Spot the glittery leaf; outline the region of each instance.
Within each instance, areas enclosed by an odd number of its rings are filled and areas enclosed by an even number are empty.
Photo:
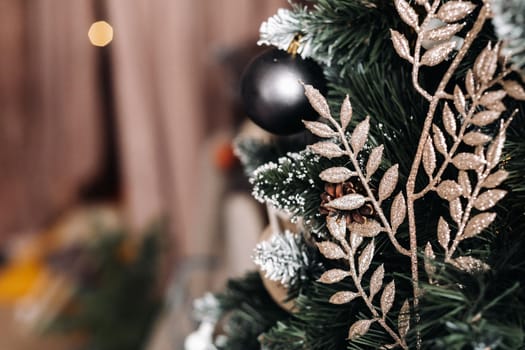
[[[435,260],[435,255],[431,246],[430,242],[427,242],[424,252],[425,253],[424,266],[425,271],[429,277],[433,276],[434,275],[436,271],[436,267],[432,264],[432,261]]]
[[[350,245],[352,249],[352,250],[354,253],[359,246],[360,246],[363,241],[363,236],[351,231],[350,238]]]
[[[461,89],[459,86],[455,86],[454,91],[454,105],[457,111],[461,113],[465,110],[466,106],[466,102],[465,97]]]
[[[425,40],[438,41],[442,41],[450,39],[464,27],[464,24],[450,24],[431,29],[423,33]]]
[[[525,101],[525,89],[518,82],[514,81],[504,81],[503,84],[504,89],[508,95],[515,99]]]
[[[339,304],[337,305],[344,304],[350,302],[356,298],[359,297],[359,293],[355,292],[347,291],[341,291],[332,295],[329,301],[330,303],[335,304]]]
[[[460,185],[454,181],[452,180],[444,180],[438,185],[437,190],[438,195],[442,198],[446,200],[451,201],[459,197],[462,193],[462,189]]]
[[[350,143],[355,154],[359,153],[365,144],[368,137],[369,127],[369,117],[367,116],[364,120],[357,125],[354,130],[351,137]]]
[[[481,157],[474,154],[468,153],[459,153],[453,158],[452,162],[458,169],[463,170],[470,170],[477,169],[480,165],[484,164],[484,160]]]
[[[345,154],[344,152],[339,146],[332,142],[325,141],[321,141],[311,145],[309,147],[312,151],[313,152],[321,156],[328,158],[333,158],[342,156]]]
[[[370,154],[370,155],[367,162],[366,169],[366,179],[369,180],[373,174],[377,171],[378,168],[381,163],[383,152],[384,147],[385,146],[382,145],[375,147]]]
[[[462,195],[465,197],[471,196],[470,195],[472,191],[472,188],[468,173],[465,171],[460,171],[458,175],[458,182],[462,189]]]
[[[316,89],[310,85],[304,85],[305,90],[305,94],[309,101],[312,107],[318,112],[321,117],[328,119],[331,117],[329,106],[324,96]]]
[[[394,2],[397,10],[402,20],[413,28],[415,29],[419,27],[419,21],[418,16],[414,9],[409,5],[409,3],[403,0],[395,0]]]
[[[498,186],[504,181],[506,180],[509,174],[507,171],[501,169],[490,175],[483,181],[482,186],[486,188],[494,188]]]
[[[500,112],[488,110],[486,110],[476,114],[471,120],[471,123],[477,126],[485,126],[492,123],[498,119],[501,114]],[[491,139],[489,136],[489,140]]]
[[[507,191],[503,190],[496,189],[492,189],[485,192],[478,196],[478,197],[474,203],[474,207],[479,210],[483,211],[491,208],[507,194]]]
[[[370,280],[370,286],[369,299],[372,300],[377,293],[381,288],[383,284],[384,274],[384,266],[382,263],[374,272]]]
[[[465,80],[466,89],[468,93],[470,96],[474,96],[476,93],[476,86],[473,73],[471,69],[470,68],[467,72]]]
[[[456,129],[457,127],[455,117],[447,103],[446,102],[444,107],[443,114],[443,122],[445,129],[450,136],[456,137]]]
[[[503,102],[499,101],[496,101],[496,102],[488,104],[485,105],[486,108],[493,111],[502,112],[506,111],[506,108]]]
[[[361,224],[356,222],[353,222],[348,226],[350,231],[364,237],[374,237],[378,235],[383,229],[381,225],[375,220],[370,219],[365,221],[365,222]]]
[[[457,45],[455,41],[451,41],[449,42],[445,42],[435,46],[428,50],[424,53],[421,59],[421,64],[428,66],[435,66],[447,59],[451,52],[455,49],[456,45]]]
[[[356,173],[345,167],[334,167],[326,169],[319,174],[320,179],[326,182],[335,184],[342,183],[346,181],[353,176],[356,176]]]
[[[326,241],[325,242],[321,242],[317,243],[316,244],[319,249],[320,253],[328,259],[333,259],[331,260],[346,258],[347,255],[345,253],[340,246],[332,242]]]
[[[394,199],[391,207],[390,214],[390,220],[393,232],[395,233],[401,224],[404,220],[406,215],[406,204],[405,199],[401,191]]]
[[[477,235],[490,225],[494,220],[496,216],[496,213],[492,213],[482,213],[477,215],[469,220],[467,224],[463,234],[461,236],[461,240],[473,237]]]
[[[464,143],[471,146],[477,146],[485,144],[491,140],[492,138],[489,136],[485,134],[478,132],[471,132],[464,135],[463,140]]]
[[[484,272],[489,270],[490,266],[483,262],[478,259],[471,257],[460,257],[455,259],[451,262],[455,267],[461,270],[465,271],[469,273],[480,272]]]
[[[351,274],[347,271],[346,271],[339,269],[332,269],[324,272],[320,278],[319,277],[318,282],[324,283],[327,284],[333,284],[341,281],[345,278]]]
[[[351,120],[353,112],[349,97],[348,94],[345,98],[341,107],[340,114],[341,126],[344,131],[348,126]]]
[[[476,6],[472,3],[467,1],[449,1],[441,6],[436,16],[441,20],[445,22],[450,23],[458,21],[464,18],[473,11]]]
[[[450,229],[448,223],[442,218],[444,217],[440,217],[438,223],[437,235],[439,244],[446,250],[444,251],[448,251],[448,247],[450,242]]]
[[[344,217],[334,216],[328,216],[326,220],[327,226],[327,227],[329,231],[333,237],[340,241],[344,240],[346,236],[346,221]]]
[[[398,178],[398,164],[391,167],[386,171],[381,180],[379,186],[379,200],[381,201],[387,198],[391,195],[395,188],[397,184]]]
[[[506,94],[505,90],[496,90],[498,91],[493,91],[487,92],[483,94],[479,101],[480,104],[487,107],[491,106],[501,101],[506,95]]]
[[[455,199],[449,203],[449,208],[450,214],[453,220],[458,224],[460,223],[462,218],[463,212],[463,210],[460,198]]]
[[[367,333],[370,327],[373,322],[372,320],[361,320],[357,321],[350,327],[348,335],[348,339],[354,339]]]
[[[365,204],[365,197],[359,194],[353,193],[335,199],[327,203],[325,206],[335,209],[342,210],[352,210],[357,209],[361,207]]]
[[[320,137],[327,138],[337,135],[337,134],[331,127],[324,123],[313,121],[307,121],[303,120],[303,122],[307,129],[313,134]]]
[[[369,268],[373,258],[375,250],[375,243],[373,239],[372,242],[367,245],[363,250],[360,255],[358,259],[358,267],[359,275],[362,276]]]
[[[410,49],[408,41],[405,36],[397,31],[391,29],[390,31],[391,33],[391,37],[393,44],[395,50],[400,57],[410,62],[413,62],[413,58],[410,53]]]
[[[433,137],[434,145],[437,151],[441,153],[442,155],[446,156],[447,154],[447,149],[446,140],[444,136],[442,131],[434,124],[432,125],[433,133]]]
[[[501,157],[502,152],[505,140],[505,134],[500,131],[498,135],[490,145],[488,148],[487,153],[487,162],[489,167],[492,168],[497,165]]]
[[[428,176],[431,178],[434,171],[436,167],[436,157],[434,148],[432,140],[429,135],[426,142],[424,147],[423,156],[422,160],[424,169]]]
[[[476,60],[474,64],[474,74],[481,82],[486,83],[492,79],[497,68],[498,54],[496,49],[492,50],[490,42],[485,49],[480,53]]]
[[[384,316],[389,312],[393,305],[393,303],[395,299],[395,283],[396,282],[392,281],[388,284],[387,284],[382,293],[380,302],[381,310]]]
[[[407,334],[410,327],[410,305],[407,299],[403,303],[399,313],[398,320],[398,328],[399,334],[401,338],[405,338]]]

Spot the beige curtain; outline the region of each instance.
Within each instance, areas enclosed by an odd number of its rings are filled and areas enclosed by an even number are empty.
[[[4,240],[8,234],[39,229],[77,200],[80,189],[89,182],[100,166],[101,152],[99,95],[97,88],[98,78],[96,51],[86,39],[86,31],[93,17],[91,0],[20,1],[16,0],[1,0],[0,5],[0,241]]]

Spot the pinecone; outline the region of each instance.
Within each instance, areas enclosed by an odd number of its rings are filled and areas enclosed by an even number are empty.
[[[353,193],[361,194],[366,196],[366,192],[359,179],[357,178],[353,178],[345,182],[337,184],[325,183],[324,190],[326,191],[321,194],[320,214],[324,215],[328,215],[332,216],[337,215],[345,216],[348,225],[353,222],[361,224],[365,223],[369,219],[374,218],[376,214],[374,208],[370,203],[366,203],[362,206],[360,208],[349,211],[345,211],[327,207],[326,204],[334,199]]]

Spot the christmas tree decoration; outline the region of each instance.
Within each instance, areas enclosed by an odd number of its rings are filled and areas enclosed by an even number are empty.
[[[304,96],[301,82],[316,84],[320,89],[324,90],[325,83],[322,69],[312,59],[304,59],[286,51],[274,49],[269,49],[254,59],[245,70],[241,83],[241,97],[245,111],[252,121],[267,131],[280,135],[288,135],[296,133],[304,129],[301,119],[312,120],[317,119],[318,115],[311,107]]]
[[[280,282],[283,286],[288,287],[293,279],[300,277],[301,270],[307,267],[310,262],[307,254],[304,248],[304,242],[301,234],[297,234],[287,230],[282,233],[274,233],[268,230],[271,234],[269,238],[258,243],[254,250],[253,261],[261,270],[266,278],[272,281]]]
[[[295,12],[287,9],[278,9],[277,14],[261,24],[260,31],[260,39],[258,42],[259,45],[270,45],[278,48],[282,50],[287,50],[291,41],[297,40],[297,33],[306,33],[298,39],[299,43],[297,52],[304,59],[311,57],[315,54],[311,44],[312,36],[303,30],[303,23],[302,18],[307,8],[301,8],[300,13]],[[325,64],[329,64],[329,59],[324,57],[315,57],[315,59]]]
[[[246,298],[222,294],[218,301],[234,314],[246,316],[234,328],[245,336],[230,340],[218,349],[316,350],[363,349],[522,349],[525,345],[525,265],[522,252],[525,247],[525,187],[522,180],[525,169],[525,90],[516,72],[520,56],[508,51],[510,37],[493,36],[500,12],[508,22],[521,23],[520,12],[494,9],[503,3],[429,0],[405,1],[317,0],[310,8],[294,4],[290,10],[281,10],[261,26],[261,41],[282,47],[293,33],[301,32],[302,53],[321,62],[330,89],[325,93],[306,83],[303,88],[307,99],[320,118],[304,121],[305,128],[317,138],[304,149],[291,151],[269,159],[263,145],[251,144],[243,152],[255,199],[298,220],[318,256],[308,255],[308,262],[298,252],[291,236],[282,235],[266,240],[256,248],[256,258],[264,276],[231,280],[226,290],[231,291],[232,284],[252,294],[268,296],[264,305],[246,304]],[[254,328],[255,320],[263,311],[269,322]],[[292,313],[282,309],[282,300],[294,300]],[[281,285],[277,298],[267,281]]]

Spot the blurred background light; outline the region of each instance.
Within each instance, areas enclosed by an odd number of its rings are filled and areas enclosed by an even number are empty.
[[[88,36],[90,41],[92,45],[102,47],[107,46],[113,39],[113,29],[111,25],[105,21],[97,21],[92,24],[88,32]]]

